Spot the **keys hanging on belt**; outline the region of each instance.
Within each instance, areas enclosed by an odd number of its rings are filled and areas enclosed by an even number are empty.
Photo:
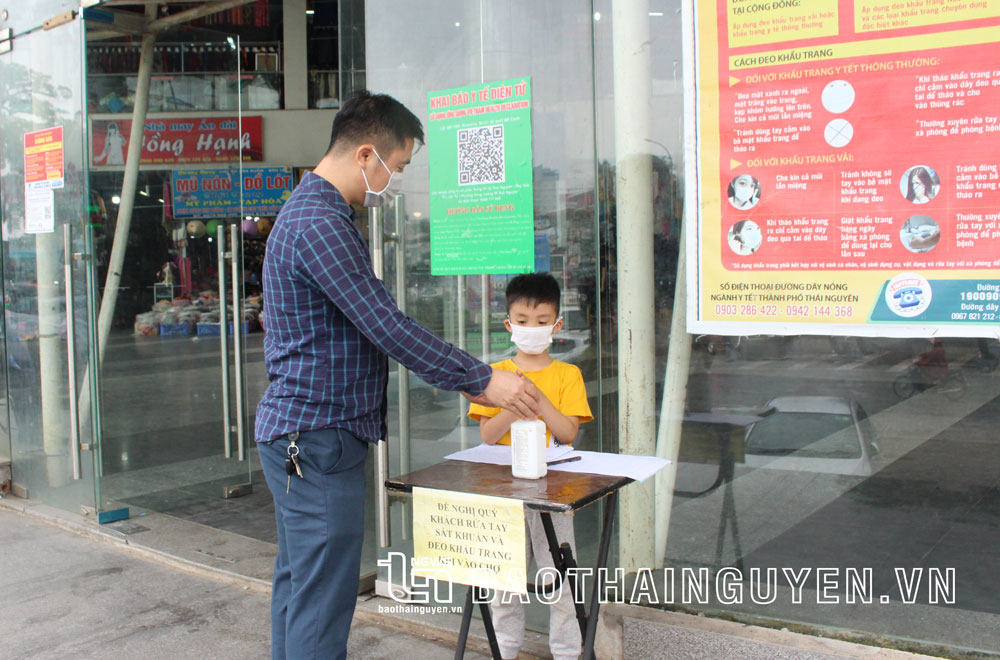
[[[285,463],[285,468],[287,476],[286,489],[286,494],[288,494],[290,490],[291,476],[296,473],[295,467],[291,458],[286,458]]]
[[[290,443],[287,452],[288,456],[285,461],[285,468],[287,476],[286,491],[287,495],[290,490],[291,476],[296,473],[299,478],[303,478],[303,474],[299,462],[299,449],[295,442],[299,436],[299,432],[291,432],[289,436]]]

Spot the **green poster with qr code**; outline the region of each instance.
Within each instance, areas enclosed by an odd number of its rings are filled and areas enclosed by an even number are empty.
[[[502,274],[532,272],[534,268],[534,226],[530,105],[530,78],[524,77],[432,92],[428,94],[429,120],[427,126],[429,174],[431,275]]]

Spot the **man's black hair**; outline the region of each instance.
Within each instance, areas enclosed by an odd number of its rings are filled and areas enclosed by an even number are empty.
[[[416,142],[423,143],[424,134],[420,120],[401,103],[392,97],[384,94],[373,94],[366,90],[359,90],[348,99],[334,117],[328,151],[336,145],[344,145],[352,147],[369,142],[373,143],[383,158],[388,157],[388,153],[404,146],[407,138],[413,138]]]
[[[553,305],[558,316],[560,308],[560,287],[558,282],[550,273],[531,273],[518,275],[510,280],[506,289],[506,301],[508,312],[512,304],[519,301],[523,301],[534,307],[542,303],[549,303]]]

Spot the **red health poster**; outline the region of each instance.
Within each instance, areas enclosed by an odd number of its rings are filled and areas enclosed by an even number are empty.
[[[61,125],[51,128],[25,133],[24,138],[24,161],[25,183],[26,187],[34,189],[43,188],[62,188],[64,184],[64,162],[63,129]]]
[[[689,232],[689,246],[699,257],[692,260],[692,331],[749,330],[744,324],[763,323],[755,331],[866,333],[862,327],[884,322],[921,327],[890,332],[923,334],[941,326],[1000,321],[1000,305],[967,310],[963,304],[985,291],[1000,299],[1000,285],[990,289],[1000,256],[1000,1],[930,0],[834,0],[759,2],[740,0],[698,0],[689,6],[689,46],[694,52],[689,77],[697,121],[689,181],[697,201],[697,231]],[[919,295],[891,297],[895,288],[916,289]],[[963,311],[981,312],[971,319]]]

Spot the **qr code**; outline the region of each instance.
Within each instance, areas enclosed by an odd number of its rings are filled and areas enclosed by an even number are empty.
[[[498,183],[505,182],[504,155],[504,133],[502,124],[468,129],[458,130],[458,165],[459,185]]]

